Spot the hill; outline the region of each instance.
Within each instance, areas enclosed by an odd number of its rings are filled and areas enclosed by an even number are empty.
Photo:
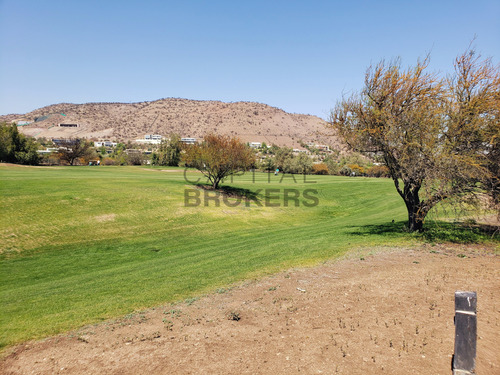
[[[148,102],[126,103],[96,103],[76,104],[64,103],[47,106],[25,114],[0,116],[0,121],[25,121],[31,123],[18,128],[24,133],[31,136],[51,138],[58,137],[83,137],[95,140],[107,139],[125,141],[141,138],[146,134],[160,134],[164,136],[176,132],[183,137],[194,137],[199,138],[210,132],[239,136],[244,142],[263,142],[282,146],[299,147],[299,141],[326,144],[339,149],[342,144],[336,137],[325,135],[329,131],[325,128],[326,122],[322,119],[313,115],[292,114],[268,105],[252,102],[240,102],[228,103],[217,101],[200,101],[170,98]],[[59,127],[60,123],[78,124],[78,127],[70,128]]]

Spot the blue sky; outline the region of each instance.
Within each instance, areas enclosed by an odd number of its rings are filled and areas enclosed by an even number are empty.
[[[427,53],[431,53],[431,69],[445,74],[451,71],[454,57],[465,50],[474,36],[477,50],[498,64],[500,55],[500,1],[387,1],[255,0],[251,1],[193,0],[166,1],[46,0],[0,0],[0,114],[23,113],[51,104],[66,102],[76,103],[95,102],[132,102],[174,97],[202,100],[241,101],[256,101],[296,113],[312,114],[325,118],[342,95],[361,89],[366,68],[382,59],[401,58],[404,65],[411,65]]]

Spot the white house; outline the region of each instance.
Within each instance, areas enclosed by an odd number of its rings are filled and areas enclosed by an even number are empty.
[[[163,136],[156,134],[147,134],[149,135],[145,135],[144,138],[135,140],[136,143],[151,144],[160,144],[162,141]]]
[[[96,141],[98,142],[94,142],[94,147],[116,147],[117,143],[116,142],[106,141]]]
[[[181,142],[185,143],[186,144],[195,144],[196,142],[196,138],[192,138],[186,137],[185,138],[181,138]]]
[[[144,139],[149,140],[159,140],[160,140],[160,142],[163,137],[161,135],[155,134],[148,134],[150,135],[146,135],[145,134]]]

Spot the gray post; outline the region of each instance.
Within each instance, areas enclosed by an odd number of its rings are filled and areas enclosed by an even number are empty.
[[[453,361],[452,365],[453,371],[453,375],[460,375],[475,374],[476,343],[477,333],[477,318],[476,314],[477,304],[477,292],[455,291],[455,343]]]

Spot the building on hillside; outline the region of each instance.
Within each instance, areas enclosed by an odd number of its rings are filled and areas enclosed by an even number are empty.
[[[98,148],[103,147],[116,147],[117,145],[117,143],[116,142],[106,141],[98,141],[94,142],[94,147]]]
[[[135,140],[136,143],[149,144],[160,144],[162,141],[163,137],[162,135],[154,134],[147,134],[149,135],[145,135],[144,138]]]
[[[142,150],[138,149],[126,149],[125,152],[127,155],[134,154],[142,154],[143,152]]]
[[[146,135],[145,134],[144,139],[149,140],[159,140],[161,141],[163,137],[161,136],[163,135],[153,134],[148,134],[150,135]]]
[[[249,145],[251,148],[260,148],[262,144],[260,143],[262,142],[250,142]]]
[[[80,140],[74,139],[57,139],[53,138],[52,141],[55,145],[60,146],[62,144],[75,144]]]
[[[315,145],[315,149],[316,148],[320,151],[330,151],[330,149],[328,145]]]
[[[186,138],[181,138],[181,142],[185,144],[195,144],[197,142],[196,138],[184,137]]]
[[[60,149],[58,148],[47,148],[44,150],[37,150],[37,153],[42,154],[51,154],[58,151]]]

